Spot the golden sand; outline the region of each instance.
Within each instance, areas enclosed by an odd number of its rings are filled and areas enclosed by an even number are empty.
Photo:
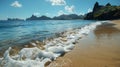
[[[111,21],[117,25],[112,24],[114,25],[103,25],[96,28],[96,30],[95,30],[89,34],[89,35],[84,38],[80,40],[79,39],[79,43],[77,43],[74,49],[70,52],[69,52],[62,57],[58,58],[57,60],[52,62],[49,66],[50,67],[120,67],[120,20],[114,20],[116,21]]]
[[[120,20],[113,20],[112,22],[117,25],[114,26],[118,28],[119,30],[120,28]]]

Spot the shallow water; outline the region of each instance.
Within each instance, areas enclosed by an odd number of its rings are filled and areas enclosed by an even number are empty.
[[[42,20],[38,21],[0,21],[0,49],[4,47],[8,47],[10,46],[17,45],[21,44],[20,45],[24,43],[27,43],[33,40],[39,40],[41,41],[47,38],[55,35],[55,33],[59,33],[70,29],[82,27],[93,22],[94,22],[96,21],[80,20]]]

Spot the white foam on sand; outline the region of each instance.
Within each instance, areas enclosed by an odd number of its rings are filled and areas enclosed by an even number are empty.
[[[76,29],[68,31],[63,34],[63,37],[53,38],[55,39],[48,41],[50,40],[46,40],[45,42],[45,46],[42,46],[46,49],[43,50],[39,49],[36,45],[38,44],[32,43],[33,46],[34,44],[34,47],[30,48],[25,48],[21,49],[19,53],[15,56],[12,56],[12,58],[9,54],[9,53],[12,48],[10,46],[9,49],[5,51],[4,56],[3,58],[0,58],[0,63],[1,63],[0,65],[3,67],[44,67],[45,63],[55,60],[56,60],[56,58],[66,53],[67,52],[71,51],[74,47],[76,42],[77,41],[82,38],[86,36],[88,34],[90,34],[88,33],[96,28],[96,26],[100,25],[105,22],[108,22],[106,21],[99,21],[101,22],[96,22],[85,26],[80,29]]]

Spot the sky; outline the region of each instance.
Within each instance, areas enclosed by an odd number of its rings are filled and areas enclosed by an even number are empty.
[[[120,5],[120,0],[0,0],[0,19],[3,20],[7,19],[8,18],[19,18],[24,19],[30,17],[32,15],[40,16],[45,15],[51,17],[58,16],[62,14],[73,14],[84,15],[84,14],[89,12],[92,11],[94,4],[96,1],[99,2],[100,5],[104,5],[108,3],[108,2],[112,4],[113,5]]]

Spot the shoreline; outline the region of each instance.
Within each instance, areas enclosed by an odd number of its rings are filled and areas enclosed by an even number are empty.
[[[89,32],[96,27],[93,27],[97,25],[97,24],[100,25],[100,23],[97,23],[92,25],[91,23],[91,27],[87,25],[84,27],[83,26],[83,31],[81,28],[80,31],[81,32],[83,32],[78,35],[75,34],[79,34],[77,33],[79,30],[79,29],[74,30],[76,31],[70,30],[68,31],[70,32],[64,32],[61,37],[62,38],[59,37],[58,39],[56,38],[48,40],[44,43],[38,42],[40,41],[32,42],[31,41],[31,45],[28,45],[24,46],[26,50],[26,46],[29,50],[29,47],[31,50],[31,48],[35,50],[37,49],[33,47],[38,47],[40,49],[44,52],[45,49],[55,52],[57,52],[61,54],[56,57],[53,57],[53,59],[58,57],[58,59],[59,61],[59,57],[60,58],[63,60],[61,56],[59,56],[65,53],[68,53],[66,54],[65,55],[66,55],[70,53],[74,51],[74,50],[76,47],[76,46],[79,42],[79,37],[81,41],[82,40],[85,40],[83,39],[89,37],[85,35],[89,35]],[[11,49],[14,50],[10,52],[10,56],[11,54],[12,53],[17,53],[18,55],[18,52],[22,49],[19,49],[15,47]],[[69,37],[67,38],[70,38],[70,42],[69,40],[68,43],[71,43],[71,44],[67,46],[68,45],[65,46],[64,44],[68,44],[63,42],[66,42],[68,40],[64,37],[67,37],[65,36],[69,34]],[[56,41],[60,41],[62,42],[58,43],[58,46],[57,47],[53,47],[56,45],[49,45],[56,42],[54,41],[58,42]],[[69,59],[67,59],[63,61],[67,61],[66,60],[70,62],[72,61]],[[75,37],[75,40],[73,39],[75,35],[76,36],[77,36],[77,40]],[[63,48],[67,50],[63,50],[62,46],[63,47],[65,47]],[[56,61],[57,61],[57,60],[56,60],[51,63],[51,64]],[[61,44],[59,43],[64,43],[62,44],[64,45]],[[71,40],[72,37],[73,40]],[[47,48],[51,47],[50,48],[50,49]],[[49,42],[52,41],[51,43]],[[39,51],[38,48],[37,50]],[[62,56],[64,57],[64,55]],[[87,31],[84,31],[85,30]],[[47,45],[44,45],[45,44]],[[75,48],[74,47],[75,45]]]
[[[83,38],[87,35],[88,35],[90,31],[95,29],[97,25],[102,25],[100,24],[104,23],[104,21],[100,21],[102,22],[97,22],[89,24],[90,25],[85,25],[84,27],[76,29],[69,30],[63,33],[61,37],[56,38],[44,41],[44,44],[42,44],[38,41],[34,42],[36,43],[31,43],[30,47],[28,44],[27,48],[23,48],[20,50],[17,48],[13,48],[9,47],[9,49],[5,51],[3,59],[2,57],[0,61],[2,66],[3,65],[4,65],[3,63],[7,64],[8,67],[9,65],[16,66],[13,64],[19,64],[17,65],[21,64],[19,65],[24,64],[22,62],[23,62],[27,64],[24,65],[29,65],[28,62],[36,62],[38,61],[34,59],[36,59],[40,60],[40,63],[35,63],[38,65],[42,65],[40,64],[41,62],[43,66],[46,62],[56,60],[56,58],[63,56],[64,54],[70,52],[74,47],[76,43],[79,39]],[[14,54],[15,52],[15,55],[14,56],[10,54]],[[29,61],[27,60],[25,59],[29,59]],[[21,60],[23,61],[21,62],[18,61],[22,61]],[[34,64],[31,65],[34,66]],[[5,61],[10,61],[8,62]],[[5,59],[6,58],[8,59]],[[17,59],[19,60],[16,60]]]
[[[119,58],[120,54],[119,54],[120,52],[119,47],[120,47],[119,43],[120,45],[119,39],[120,41],[120,20],[112,20],[110,24],[103,25],[99,26],[93,31],[89,34],[88,35],[85,39],[84,37],[83,39],[78,41],[78,43],[76,43],[75,48],[70,52],[66,54],[62,57],[58,58],[57,60],[52,62],[48,67],[60,67],[58,66],[67,67],[119,67],[120,65],[120,59],[119,61],[120,57]],[[55,65],[57,66],[52,66]]]

